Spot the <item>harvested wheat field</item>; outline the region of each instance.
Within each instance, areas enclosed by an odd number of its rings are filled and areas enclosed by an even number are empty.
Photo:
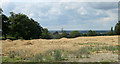
[[[49,39],[51,40],[41,39],[25,40],[13,40],[15,41],[7,40],[2,40],[2,49],[3,61],[14,61],[10,59],[14,59],[19,58],[19,60],[14,60],[17,61],[21,61],[25,62],[26,61],[34,61],[38,62],[39,61],[62,61],[66,62],[69,61],[86,62],[86,59],[89,62],[102,62],[107,61],[111,62],[118,61],[118,36],[95,36],[91,37],[82,37],[72,38],[66,39],[68,38],[56,39]]]

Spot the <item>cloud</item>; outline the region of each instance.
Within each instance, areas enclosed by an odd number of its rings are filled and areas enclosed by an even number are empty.
[[[77,11],[78,13],[82,15],[86,15],[87,13],[87,11],[82,7],[80,7]]]
[[[89,5],[94,8],[97,9],[105,10],[109,10],[113,9],[118,8],[118,3],[116,2],[108,2],[110,3],[103,2],[97,3],[93,2],[95,3],[90,3]]]
[[[58,15],[62,14],[59,8],[51,8],[48,12],[49,14],[54,15]]]
[[[4,5],[3,9],[6,14],[8,15],[9,14],[7,13],[12,11],[16,13],[23,13],[39,22],[42,26],[48,28],[49,30],[58,29],[64,28],[65,29],[82,29],[80,30],[86,29],[84,30],[91,29],[99,29],[97,30],[105,29],[103,30],[108,29],[112,26],[114,26],[117,22],[117,11],[116,4],[118,3],[108,3],[110,2],[102,3],[94,3],[88,2],[90,3],[86,2],[82,3],[78,2],[77,3],[75,2],[71,3],[73,2],[66,2],[68,3],[62,2],[43,2],[45,3],[38,2],[34,3],[24,2],[9,2],[9,4]]]

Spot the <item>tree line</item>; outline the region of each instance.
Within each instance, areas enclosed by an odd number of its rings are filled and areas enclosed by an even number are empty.
[[[53,33],[50,33],[47,28],[43,28],[38,22],[33,19],[28,17],[28,16],[24,14],[18,13],[17,14],[13,12],[10,12],[10,16],[9,17],[2,13],[3,11],[4,10],[0,9],[0,16],[2,16],[2,36],[5,38],[3,39],[7,39],[7,36],[11,36],[16,38],[17,39],[23,39],[27,40],[32,39],[37,39],[41,38],[46,39],[58,39],[64,37],[68,38],[72,38],[82,36],[99,36],[103,34],[99,33],[94,32],[96,31],[89,30],[88,33],[84,34],[79,32],[80,31],[73,31],[70,33],[65,32],[67,31],[62,31],[61,33],[57,32],[57,31]],[[113,27],[112,26],[111,31],[104,35],[120,35],[120,20],[116,25],[113,31]]]

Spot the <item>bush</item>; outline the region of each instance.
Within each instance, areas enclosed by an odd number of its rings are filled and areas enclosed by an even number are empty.
[[[89,57],[90,52],[89,47],[84,47],[80,48],[76,53],[76,56],[79,58],[85,57]]]
[[[108,50],[113,52],[113,54],[115,50],[118,50],[117,46],[109,46],[109,49]]]
[[[101,33],[97,33],[97,36],[101,36]]]
[[[59,50],[54,50],[55,57],[54,55],[55,62],[56,61],[60,61],[62,59],[61,56],[61,51]]]
[[[69,37],[73,37],[72,38],[80,36],[80,32],[78,31],[73,31],[71,32]]]
[[[113,35],[113,27],[111,27],[111,31],[107,32],[107,35]]]
[[[45,56],[46,61],[50,61],[51,62],[55,60],[50,56]]]
[[[81,34],[81,36],[88,36],[86,35],[88,34],[85,33]]]
[[[112,35],[114,34],[110,31],[111,32],[107,32],[107,35]]]
[[[43,61],[43,55],[41,54],[37,54],[35,57],[35,61],[40,61],[38,62]]]
[[[54,35],[59,34],[56,30],[53,34]]]
[[[10,51],[9,56],[10,58],[14,58],[15,56],[15,52],[14,51]]]
[[[53,39],[60,39],[61,37],[61,35],[59,34],[54,34],[56,35],[51,35]]]

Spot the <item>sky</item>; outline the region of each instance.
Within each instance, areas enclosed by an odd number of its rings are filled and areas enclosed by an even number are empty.
[[[17,1],[13,0],[9,1],[10,0],[4,0],[2,4],[0,4],[1,5],[4,12],[2,12],[8,16],[10,15],[9,12],[21,13],[25,14],[29,17],[34,19],[35,21],[39,22],[42,27],[47,28],[50,30],[61,30],[62,27],[65,30],[110,30],[112,26],[113,28],[118,21],[118,2],[93,2],[95,1],[87,2],[62,2],[65,0],[54,1],[50,1],[46,2],[46,0],[40,0],[35,2],[34,0],[29,1]],[[116,1],[118,0],[113,0]]]

